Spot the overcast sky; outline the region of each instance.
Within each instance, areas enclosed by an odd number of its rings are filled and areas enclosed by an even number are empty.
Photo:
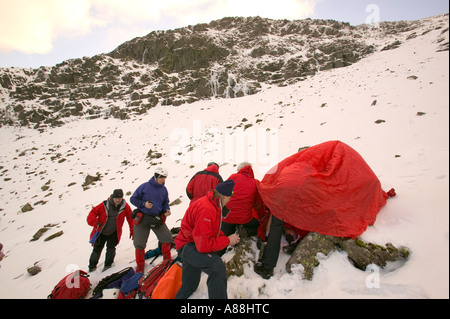
[[[110,52],[122,43],[139,36],[143,36],[155,30],[165,30],[203,23],[229,16],[258,16],[266,18],[291,20],[309,18],[331,19],[348,22],[354,25],[383,21],[414,20],[439,14],[448,13],[448,0],[273,0],[269,1],[265,0],[0,0],[0,67],[27,67],[52,66],[65,60]]]

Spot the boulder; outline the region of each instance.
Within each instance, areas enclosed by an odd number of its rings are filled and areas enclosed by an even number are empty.
[[[40,270],[42,270],[40,266],[36,265],[35,265],[33,266],[32,266],[28,268],[27,267],[27,272],[32,276],[34,276],[40,272],[42,271]]]
[[[31,204],[28,203],[24,205],[21,209],[21,210],[23,213],[31,211],[34,209],[31,205]]]
[[[348,258],[355,267],[364,271],[369,264],[374,264],[382,268],[386,267],[387,262],[393,262],[399,260],[406,261],[409,256],[409,249],[405,247],[396,248],[390,242],[384,246],[365,242],[359,238],[353,239],[324,235],[317,233],[311,232],[301,240],[293,252],[291,257],[286,264],[286,270],[291,274],[293,265],[300,264],[304,267],[303,272],[304,279],[312,280],[313,276],[314,268],[318,266],[319,262],[316,257],[319,252],[326,256],[335,250],[339,250],[347,252]]]
[[[241,241],[235,246],[234,250],[234,254],[232,258],[227,262],[225,264],[227,277],[234,275],[239,277],[244,274],[244,264],[250,265],[250,264],[254,258],[253,257],[252,244],[253,240],[249,237],[241,239]]]
[[[56,233],[51,235],[48,237],[44,239],[44,241],[48,241],[61,236],[63,233],[63,231],[60,231]]]

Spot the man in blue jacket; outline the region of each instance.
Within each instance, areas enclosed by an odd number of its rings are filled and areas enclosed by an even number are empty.
[[[134,243],[137,267],[135,271],[144,273],[145,263],[145,248],[150,232],[150,228],[154,232],[161,244],[161,249],[164,259],[171,259],[171,255],[170,250],[172,246],[173,239],[170,231],[165,223],[166,217],[170,215],[169,201],[168,192],[165,186],[165,182],[168,175],[167,169],[162,168],[157,168],[153,177],[147,182],[139,186],[130,198],[130,202],[137,207],[134,225]]]

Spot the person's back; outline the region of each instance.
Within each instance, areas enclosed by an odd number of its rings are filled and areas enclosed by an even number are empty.
[[[235,181],[234,194],[226,206],[230,211],[227,216],[223,220],[224,222],[232,224],[244,224],[250,222],[252,219],[252,209],[254,206],[258,195],[253,171],[250,165],[247,165],[239,170],[237,174],[233,174],[228,178]]]
[[[186,193],[189,199],[191,200],[190,203],[191,204],[200,198],[206,195],[210,190],[214,190],[217,185],[223,181],[223,180],[219,173],[219,166],[215,163],[209,163],[207,168],[202,171],[197,172],[191,179],[188,184],[186,188]]]

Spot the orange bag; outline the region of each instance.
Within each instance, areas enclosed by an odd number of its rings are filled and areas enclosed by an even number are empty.
[[[177,261],[177,262],[173,264],[160,280],[154,290],[152,294],[151,299],[174,299],[177,293],[181,286],[182,282],[182,268],[181,263]]]

